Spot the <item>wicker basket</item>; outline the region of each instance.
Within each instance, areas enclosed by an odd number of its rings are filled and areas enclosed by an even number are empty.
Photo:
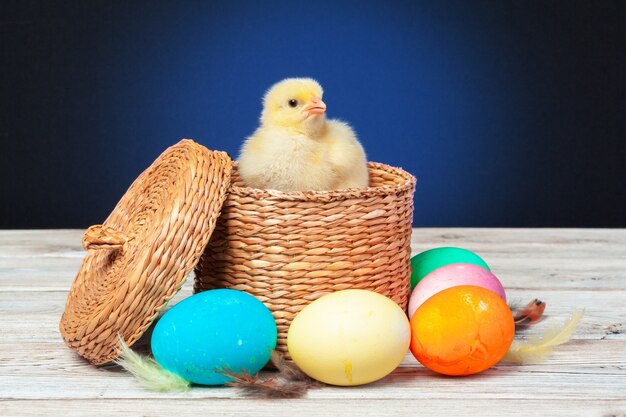
[[[263,302],[272,312],[278,325],[278,349],[287,353],[287,333],[290,323],[299,311],[314,300],[330,292],[346,289],[368,289],[386,295],[405,309],[410,287],[410,242],[415,178],[404,170],[377,163],[369,163],[370,187],[362,190],[307,192],[284,192],[246,188],[234,168],[231,178],[231,187],[210,240],[196,268],[195,292],[218,288],[232,288],[248,292]]]

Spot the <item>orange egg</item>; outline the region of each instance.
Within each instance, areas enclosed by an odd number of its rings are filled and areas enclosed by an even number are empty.
[[[438,373],[457,376],[479,373],[498,363],[509,349],[514,337],[515,327],[511,311],[503,300],[495,293],[482,287],[470,286],[456,286],[437,293],[420,306],[410,321],[412,331],[410,349],[416,359],[426,367]]]

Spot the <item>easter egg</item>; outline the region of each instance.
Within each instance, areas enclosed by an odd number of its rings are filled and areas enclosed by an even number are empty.
[[[496,293],[506,302],[506,297],[504,289],[497,277],[490,271],[480,266],[472,264],[459,263],[443,266],[434,270],[421,279],[413,291],[409,300],[408,313],[410,319],[422,303],[435,294],[450,287],[462,285],[474,285],[488,289]]]
[[[294,319],[288,331],[288,349],[293,360],[300,369],[312,378],[332,385],[351,386],[369,383],[382,378],[396,369],[407,353],[410,341],[410,328],[408,320],[402,309],[392,300],[380,294],[371,291],[354,289],[340,291],[323,296],[304,308]]]
[[[232,380],[219,372],[228,370],[239,374],[243,372],[255,374],[269,361],[271,350],[275,348],[277,339],[277,328],[272,314],[264,304],[249,294],[239,291],[227,289],[218,289],[199,293],[182,301],[165,313],[155,326],[151,340],[152,352],[156,361],[164,368],[191,382],[206,385],[220,385]]]
[[[427,300],[417,309],[410,322],[412,332],[410,349],[417,360],[427,368],[442,374],[459,376],[479,373],[498,363],[506,353],[512,343],[514,335],[514,324],[511,312],[503,299],[493,292],[482,287],[470,286],[455,286],[439,292]]]
[[[441,247],[425,251],[418,254],[411,258],[411,289],[413,289],[421,279],[437,268],[450,264],[461,263],[465,263],[477,265],[489,270],[491,270],[484,260],[474,253],[465,249],[454,247]]]

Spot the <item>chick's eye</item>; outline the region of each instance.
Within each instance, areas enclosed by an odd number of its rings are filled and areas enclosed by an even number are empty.
[[[293,108],[297,106],[298,105],[298,101],[295,99],[290,99],[288,102],[289,106]]]

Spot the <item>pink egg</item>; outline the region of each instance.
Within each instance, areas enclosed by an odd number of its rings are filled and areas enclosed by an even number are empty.
[[[472,285],[481,287],[490,290],[498,295],[506,302],[506,297],[503,286],[495,275],[488,270],[480,266],[469,264],[460,263],[458,264],[452,264],[437,268],[424,277],[417,285],[414,289],[411,295],[408,308],[409,318],[411,318],[420,305],[432,296],[439,292],[451,287],[463,285]]]

